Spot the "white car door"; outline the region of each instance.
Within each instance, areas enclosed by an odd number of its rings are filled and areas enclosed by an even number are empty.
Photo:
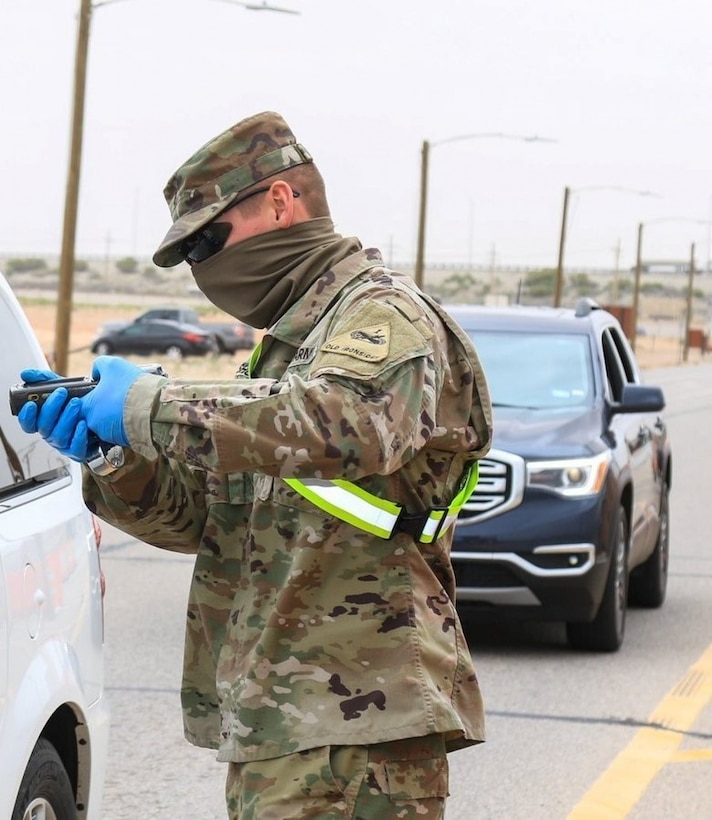
[[[103,696],[103,609],[98,555],[92,519],[82,500],[80,466],[66,459],[36,435],[25,434],[10,410],[8,389],[19,382],[21,368],[48,366],[27,319],[0,275],[0,325],[3,337],[0,353],[0,479],[0,772],[0,817],[8,819],[21,792],[23,808],[31,802],[39,803],[37,816],[66,816],[68,804],[72,817],[98,819],[108,740],[108,713]],[[49,742],[54,741],[49,751],[57,756],[69,772],[59,812],[41,794],[37,797],[26,783],[41,780]],[[38,742],[45,745],[38,754]]]

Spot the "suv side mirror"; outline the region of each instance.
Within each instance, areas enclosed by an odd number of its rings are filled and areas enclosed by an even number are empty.
[[[622,388],[621,402],[612,404],[611,409],[612,413],[661,412],[665,406],[665,401],[662,389],[658,387],[636,384],[628,384]]]

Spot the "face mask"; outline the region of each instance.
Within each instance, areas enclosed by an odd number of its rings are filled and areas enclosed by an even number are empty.
[[[276,230],[254,236],[227,247],[203,262],[194,264],[191,270],[197,285],[213,304],[251,326],[259,329],[269,327],[299,298],[304,294],[315,280],[335,264],[362,247],[355,238],[344,238],[335,232],[331,219],[323,217],[296,224],[287,229]]]

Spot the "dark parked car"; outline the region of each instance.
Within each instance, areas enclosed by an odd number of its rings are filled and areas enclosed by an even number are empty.
[[[663,415],[664,397],[660,388],[644,385],[633,352],[615,317],[585,298],[573,310],[523,307],[495,308],[454,306],[448,309],[475,342],[489,381],[494,413],[494,447],[480,465],[480,479],[474,494],[461,512],[455,532],[452,556],[458,587],[458,606],[461,613],[565,622],[569,644],[578,649],[615,652],[623,641],[627,602],[646,607],[661,607],[666,594],[669,542],[669,498],[672,458]]]
[[[196,311],[191,308],[167,306],[152,308],[142,313],[134,319],[133,323],[140,324],[158,319],[176,321],[192,325],[213,334],[216,340],[218,352],[232,354],[241,349],[251,349],[255,343],[255,333],[252,327],[236,319],[226,322],[203,322]],[[115,321],[105,323],[100,327],[97,335],[102,336],[106,334],[128,326],[129,322]]]
[[[120,354],[131,354],[144,355],[161,354],[170,359],[177,359],[187,356],[202,356],[216,353],[218,349],[215,337],[211,332],[195,326],[168,320],[156,320],[134,323],[114,330],[110,330],[99,336],[92,342],[91,349],[93,353],[101,355]]]

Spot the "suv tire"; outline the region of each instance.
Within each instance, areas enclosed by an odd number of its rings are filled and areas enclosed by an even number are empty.
[[[571,622],[566,624],[567,636],[570,644],[573,648],[586,651],[613,652],[618,650],[623,642],[627,604],[627,589],[628,585],[627,568],[628,525],[626,513],[623,507],[619,506],[612,529],[613,537],[611,545],[609,570],[603,597],[598,612],[593,620],[588,623]]]
[[[65,768],[54,746],[46,739],[40,738],[35,746],[24,774],[11,820],[31,820],[36,816],[49,820],[76,820],[76,809],[73,790]]]
[[[669,548],[669,490],[666,484],[662,490],[659,515],[660,523],[658,535],[655,547],[649,558],[631,573],[630,582],[629,599],[631,603],[641,607],[658,608],[663,605],[666,595],[668,572]]]

